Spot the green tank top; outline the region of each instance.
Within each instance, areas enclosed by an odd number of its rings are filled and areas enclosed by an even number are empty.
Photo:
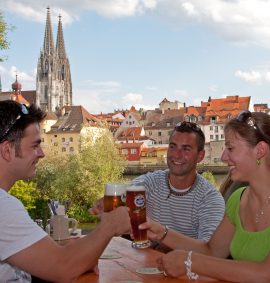
[[[264,260],[270,252],[270,227],[269,227],[262,231],[254,232],[245,231],[242,226],[241,223],[239,212],[240,201],[242,192],[247,188],[243,187],[234,192],[229,199],[226,205],[226,214],[230,221],[235,227],[235,233],[230,245],[230,252],[233,259],[238,260],[246,260],[255,261],[259,262]]]

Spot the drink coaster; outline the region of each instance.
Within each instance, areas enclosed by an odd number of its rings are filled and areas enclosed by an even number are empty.
[[[160,274],[164,273],[157,268],[155,267],[142,267],[144,268],[140,268],[136,269],[136,272],[142,274]]]

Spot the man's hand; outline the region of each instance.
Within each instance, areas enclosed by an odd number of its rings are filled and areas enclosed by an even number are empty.
[[[101,216],[101,222],[107,222],[111,227],[112,231],[114,231],[114,236],[119,236],[123,234],[126,234],[131,233],[131,226],[130,219],[127,207],[121,206],[108,213],[103,213]]]
[[[98,199],[95,203],[93,207],[88,210],[90,214],[94,215],[98,215],[104,212],[104,207],[103,198],[99,198],[101,199]]]
[[[151,240],[158,241],[162,238],[164,234],[165,228],[164,226],[154,221],[149,218],[147,218],[147,222],[143,223],[139,225],[139,229],[142,230],[147,229],[148,238]]]

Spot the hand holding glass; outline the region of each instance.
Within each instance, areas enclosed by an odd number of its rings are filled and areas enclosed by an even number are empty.
[[[126,204],[128,208],[129,206],[129,212],[134,240],[133,239],[132,247],[137,248],[146,248],[150,246],[150,242],[147,237],[147,230],[141,230],[137,227],[142,223],[146,222],[146,205],[145,188],[143,185],[135,186],[137,185],[133,185],[129,187],[127,187],[126,196]]]

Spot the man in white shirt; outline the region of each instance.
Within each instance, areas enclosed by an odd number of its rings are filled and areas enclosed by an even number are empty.
[[[50,281],[67,283],[72,281],[81,274],[92,269],[96,266],[99,257],[113,236],[117,236],[130,231],[130,221],[127,210],[124,206],[109,213],[105,213],[101,216],[101,220],[94,231],[85,237],[77,240],[66,246],[60,246],[49,237],[30,217],[20,201],[7,193],[17,180],[27,180],[34,176],[39,159],[45,157],[40,145],[41,141],[39,124],[46,115],[32,104],[29,108],[14,101],[0,101],[0,216],[0,276],[1,282],[17,282],[22,283],[31,282],[31,275]]]

